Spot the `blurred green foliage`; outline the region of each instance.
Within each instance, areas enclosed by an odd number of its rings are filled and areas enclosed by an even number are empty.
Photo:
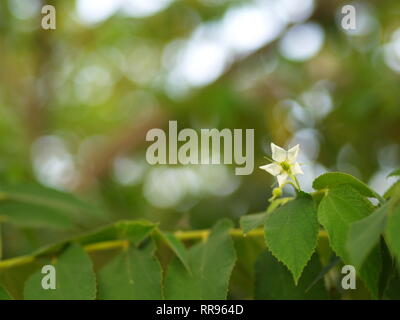
[[[343,1],[309,1],[311,8],[299,21],[287,21],[278,36],[246,51],[232,54],[232,47],[223,70],[213,79],[197,84],[190,83],[190,78],[175,78],[170,75],[183,58],[179,54],[196,31],[206,28],[205,39],[212,39],[214,33],[205,27],[229,19],[228,13],[263,1],[227,1],[197,0],[175,1],[151,15],[136,17],[116,11],[95,23],[85,23],[78,1],[51,1],[57,10],[57,30],[41,30],[41,1],[8,0],[0,2],[0,183],[6,186],[38,183],[72,192],[95,203],[107,212],[104,223],[124,219],[145,218],[158,223],[166,230],[209,228],[218,218],[229,217],[237,221],[242,214],[265,210],[273,180],[257,167],[265,163],[263,156],[269,153],[268,144],[272,141],[280,145],[300,143],[303,150],[305,178],[301,181],[306,188],[318,174],[332,169],[347,172],[374,185],[376,190],[384,192],[385,173],[399,166],[400,152],[400,118],[399,93],[400,51],[391,51],[391,44],[400,42],[394,35],[399,29],[400,4],[398,0],[361,2],[359,22],[368,25],[361,34],[349,35],[340,26],[340,11]],[[251,176],[236,177],[232,167],[198,169],[173,166],[154,168],[145,163],[145,132],[154,127],[168,128],[168,120],[178,120],[179,128],[255,128],[255,171]],[[78,231],[55,231],[4,224],[4,256],[9,257],[29,252],[44,244],[70,236]],[[294,61],[283,45],[287,29],[313,22],[323,33],[322,44],[316,52],[301,61]],[[258,29],[250,24],[242,27],[249,33],[243,39],[252,38]],[[214,56],[204,55],[205,68],[215,72],[217,68],[207,67]],[[100,223],[94,221],[86,230]],[[266,1],[278,6],[277,1]]]

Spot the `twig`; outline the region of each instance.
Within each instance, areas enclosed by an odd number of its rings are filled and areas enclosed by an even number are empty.
[[[93,252],[109,250],[121,248],[126,248],[129,244],[129,240],[123,240],[119,239],[117,240],[107,241],[90,244],[84,246],[85,251],[89,253]],[[0,261],[0,270],[9,269],[9,268],[24,265],[29,263],[34,262],[37,257],[34,255],[28,255]],[[194,240],[203,240],[207,238],[211,230],[196,230],[194,231],[176,231],[174,234],[177,238],[183,241]],[[264,228],[259,228],[251,231],[245,234],[243,232],[241,229],[230,229],[230,235],[237,238],[244,237],[248,238],[253,237],[264,237]],[[327,237],[326,231],[320,231],[319,237]]]

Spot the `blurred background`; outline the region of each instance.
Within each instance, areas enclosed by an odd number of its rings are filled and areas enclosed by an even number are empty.
[[[264,155],[270,156],[270,141],[287,148],[300,142],[304,176],[299,177],[303,189],[310,192],[312,180],[323,172],[337,170],[349,173],[367,182],[381,194],[389,186],[388,173],[400,165],[400,4],[398,0],[352,2],[328,0],[255,0],[249,1],[207,0],[76,0],[68,1],[2,0],[0,4],[0,184],[14,185],[37,184],[74,194],[100,206],[107,213],[102,223],[108,223],[121,219],[143,218],[158,222],[166,230],[207,228],[222,217],[231,217],[236,223],[241,215],[266,209],[274,178],[257,167],[266,163]],[[145,159],[147,131],[152,128],[168,128],[168,120],[177,120],[179,129],[188,128],[255,128],[255,170],[251,176],[236,176],[232,165],[167,166],[150,166]],[[70,235],[69,230],[41,230],[4,225],[5,257],[29,252],[41,245]],[[41,9],[44,4],[54,5],[57,11],[57,30],[43,30]],[[356,30],[344,30],[341,26],[341,7],[350,3],[356,7]]]

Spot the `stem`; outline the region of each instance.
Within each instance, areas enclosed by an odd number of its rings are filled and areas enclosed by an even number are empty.
[[[119,239],[115,240],[101,242],[90,244],[84,246],[84,250],[89,253],[100,251],[116,249],[121,248],[126,248],[129,244],[129,240],[123,240]],[[177,238],[183,241],[194,240],[205,240],[209,236],[210,230],[196,230],[194,231],[176,231],[174,234]],[[17,266],[28,264],[35,261],[37,257],[34,255],[28,255],[0,261],[0,271],[6,269]],[[241,229],[231,229],[229,233],[232,237],[236,238],[251,237],[264,237],[264,228],[259,228],[250,231],[247,233],[245,235]],[[320,231],[319,237],[327,237],[326,231]]]
[[[23,256],[5,260],[1,261],[0,262],[0,270],[5,269],[7,269],[13,267],[27,264],[32,262],[35,260],[35,256],[25,255],[27,256]]]
[[[202,239],[207,238],[210,232],[209,230],[195,230],[193,231],[178,231],[174,233],[177,238],[183,241],[188,240],[198,240]],[[233,237],[252,237],[263,236],[264,234],[264,230],[263,228],[260,228],[249,231],[248,233],[244,234],[241,229],[231,229],[229,233]]]
[[[316,196],[320,194],[321,194],[325,195],[328,191],[328,189],[322,189],[315,191],[311,193],[312,196]]]
[[[289,184],[295,189],[295,193],[296,192],[299,190],[300,190],[297,185],[296,185],[294,181],[287,180],[281,187],[282,188]]]
[[[297,186],[298,191],[302,191],[298,180],[296,176],[294,175],[293,174],[292,178],[295,182],[295,183]]]

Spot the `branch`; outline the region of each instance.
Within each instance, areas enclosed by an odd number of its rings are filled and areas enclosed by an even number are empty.
[[[115,249],[121,248],[121,249],[129,247],[129,240],[118,240],[107,241],[90,244],[84,246],[84,250],[89,253],[100,251],[110,250]],[[24,256],[18,257],[0,261],[0,271],[14,267],[28,264],[36,260],[37,256],[33,255],[26,255]],[[196,230],[194,231],[176,231],[174,234],[177,238],[183,241],[194,240],[203,240],[207,238],[211,230]],[[245,235],[241,229],[230,229],[230,236],[238,238],[264,237],[264,228],[259,228],[251,231],[246,234]],[[326,238],[327,236],[326,231],[319,231],[319,238]]]

